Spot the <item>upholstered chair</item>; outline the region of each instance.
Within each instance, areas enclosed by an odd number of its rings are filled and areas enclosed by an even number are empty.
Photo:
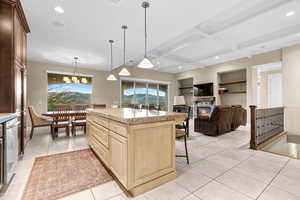
[[[44,127],[48,126],[51,127],[52,122],[51,118],[44,118],[36,113],[33,107],[34,106],[29,106],[28,109],[32,125],[31,129],[30,138],[31,139],[32,139],[34,131],[34,128],[39,127]]]

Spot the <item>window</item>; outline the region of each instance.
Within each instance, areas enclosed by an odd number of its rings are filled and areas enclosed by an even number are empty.
[[[143,108],[148,108],[148,107],[152,109],[155,108],[155,109],[167,111],[168,109],[168,84],[165,84],[152,82],[128,80],[122,80],[121,83],[121,103],[122,107],[132,107],[132,105],[136,105]]]
[[[92,78],[90,77],[76,76],[77,83],[72,82],[72,77],[74,81],[74,76],[61,74],[52,73],[48,73],[48,110],[51,111],[53,110],[53,105],[58,104],[90,104],[91,102],[92,86]]]
[[[168,95],[168,86],[166,85],[159,85],[159,106],[161,110],[168,110],[168,105],[167,101]]]
[[[122,94],[122,107],[129,107],[130,103],[131,105],[132,100],[134,97],[134,82],[122,81],[122,90],[121,88]]]
[[[136,103],[134,104],[142,105],[146,105],[147,103],[146,99],[147,93],[147,87],[146,83],[138,82],[136,82],[135,85],[135,95]]]

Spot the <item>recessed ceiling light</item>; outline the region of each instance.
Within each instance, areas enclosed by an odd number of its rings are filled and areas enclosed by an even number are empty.
[[[60,22],[56,21],[53,21],[52,24],[54,26],[60,28],[60,27],[64,27],[64,24]]]
[[[290,11],[286,13],[286,15],[287,17],[292,16],[295,14],[295,11]]]
[[[171,50],[171,52],[174,52],[182,49],[187,47],[189,45],[186,43],[183,44],[178,46]]]
[[[61,14],[65,13],[64,12],[64,9],[60,6],[56,6],[54,9],[55,11]]]
[[[215,56],[215,59],[220,59],[220,57],[219,56]]]
[[[182,66],[178,66],[178,69],[182,69]]]
[[[300,36],[300,33],[297,33],[299,34],[295,34],[298,36]]]

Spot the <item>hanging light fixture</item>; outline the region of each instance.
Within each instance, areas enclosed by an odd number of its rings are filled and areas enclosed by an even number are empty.
[[[84,76],[81,80],[82,83],[87,84],[88,82],[86,78]]]
[[[78,59],[79,59],[78,57],[74,57],[74,71],[72,77],[71,75],[71,79],[70,80],[69,76],[64,76],[63,79],[64,82],[67,83],[82,84],[80,83],[87,84],[88,82],[87,78],[84,77],[80,79],[78,76],[78,71],[77,73],[78,67]]]
[[[127,70],[126,66],[125,62],[126,64],[126,42],[125,38],[126,34],[125,36],[126,29],[129,28],[125,25],[122,25],[123,33],[123,65],[121,71],[119,73],[120,76],[129,76],[131,75],[129,71]]]
[[[142,8],[146,9],[145,10],[145,49],[144,56],[143,60],[139,63],[138,67],[141,68],[146,68],[146,69],[154,67],[154,66],[148,58],[147,55],[147,20],[146,16],[147,17],[146,13],[147,7],[148,9],[150,5],[148,1],[147,3],[146,1],[142,3]]]
[[[63,82],[64,80],[67,84],[70,80],[68,76],[64,76],[63,78]]]
[[[113,56],[112,45],[114,41],[113,40],[109,40],[111,53],[111,68],[109,76],[107,78],[108,81],[115,81],[118,79],[112,74],[113,64]]]
[[[76,75],[77,73],[78,64],[78,60],[79,58],[78,57],[74,57],[74,72],[72,78],[71,76],[71,80],[76,84],[78,83],[78,80],[80,84],[80,79],[79,81]]]
[[[70,79],[68,78],[65,82],[69,84],[72,83]]]

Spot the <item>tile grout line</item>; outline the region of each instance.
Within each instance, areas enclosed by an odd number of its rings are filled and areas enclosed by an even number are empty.
[[[287,165],[289,163],[290,159],[288,159],[281,169],[276,173],[276,174],[271,180],[265,187],[263,190],[258,196],[255,200],[258,200],[260,197],[266,190],[271,184],[275,179],[275,178],[279,177],[278,176],[281,172]]]
[[[222,173],[218,176],[214,178],[213,177],[213,181],[214,181],[230,189],[231,190],[232,190],[247,197],[251,199],[255,199],[251,197],[246,194],[239,191],[227,185],[226,185],[216,179],[222,176],[231,170],[238,166],[242,163],[250,159],[250,158],[255,156],[255,154],[252,155],[251,155],[246,159],[242,161],[230,168],[224,172]]]
[[[196,189],[193,193],[192,191],[191,194],[192,194],[198,198],[198,197],[195,193],[199,190],[204,187],[210,183],[214,181],[219,183],[220,184],[221,184],[226,187],[232,190],[248,197],[252,199],[254,198],[250,197],[247,195],[230,187],[229,187],[226,185],[222,183],[218,182],[220,181],[215,180],[231,170],[236,167],[242,163],[246,161],[252,157],[256,155],[254,154],[252,155],[251,155],[246,159],[241,161],[235,165],[225,171],[219,175],[217,177],[213,178],[201,173],[203,175],[210,178],[211,180],[205,184]],[[199,199],[201,200],[200,197]]]
[[[212,179],[209,183],[206,184],[206,185],[213,181],[217,182],[220,184],[232,190],[244,195],[248,197],[249,196],[245,194],[230,187],[229,187],[226,185],[218,181],[217,181],[217,177],[218,178],[222,176],[231,170],[238,166],[242,163],[248,160],[252,157],[256,155],[253,155],[255,154],[251,155],[246,159],[241,161],[235,165],[225,171],[216,177],[214,178],[209,177]],[[199,187],[197,190],[201,189],[203,187]],[[195,193],[194,191],[193,193]]]
[[[93,192],[92,188],[90,188],[90,191],[92,195],[93,200],[96,200],[95,196]]]
[[[217,152],[210,154],[205,157],[202,158],[194,163],[191,163],[191,165],[193,165],[199,162],[207,159],[208,157],[217,155],[219,153],[224,152],[230,149],[230,147],[226,148],[222,148],[224,149]],[[201,147],[205,146],[209,144],[211,143],[209,143],[207,144],[199,146]],[[188,152],[189,154],[191,153],[189,152]],[[241,162],[243,162],[242,160]]]

